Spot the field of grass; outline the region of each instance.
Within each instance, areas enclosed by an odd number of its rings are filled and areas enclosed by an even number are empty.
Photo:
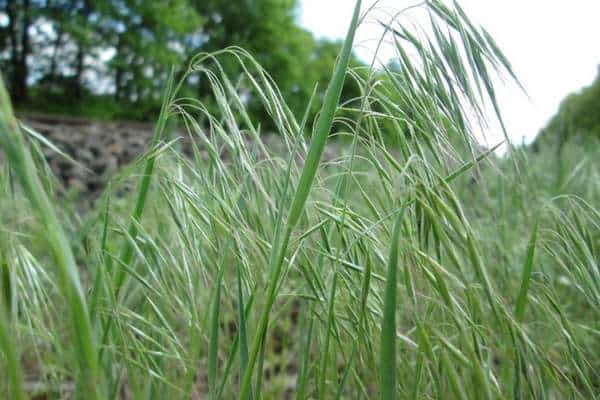
[[[600,186],[599,143],[566,146],[559,175],[555,152],[513,148],[502,160],[474,145],[472,122],[485,119],[484,108],[495,109],[493,75],[514,78],[508,62],[487,33],[474,25],[460,9],[432,0],[419,7],[432,18],[427,30],[393,25],[400,62],[395,70],[355,71],[347,69],[360,1],[325,97],[311,99],[322,107],[315,123],[305,120],[302,110],[289,110],[271,79],[253,58],[237,47],[196,57],[188,71],[210,80],[219,113],[208,112],[198,100],[177,96],[178,82],[169,83],[151,151],[114,178],[91,212],[77,215],[73,205],[54,195],[55,181],[40,155],[40,144],[19,130],[3,86],[0,90],[0,143],[6,158],[0,172],[0,398],[159,399],[400,399],[595,398],[600,396]],[[222,59],[240,63],[246,72],[244,82],[263,103],[288,151],[278,155],[261,143],[260,128],[248,116],[236,82],[219,72]],[[179,155],[177,140],[166,135],[170,123],[182,125],[208,156],[191,159]],[[364,95],[345,104],[338,104],[344,79],[354,79]],[[322,158],[328,140],[340,141],[340,152],[331,161]],[[137,188],[118,196],[123,185]]]

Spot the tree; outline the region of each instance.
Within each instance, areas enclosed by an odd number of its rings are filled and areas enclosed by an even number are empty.
[[[189,49],[190,58],[199,51],[210,52],[234,45],[248,50],[269,73],[278,85],[291,110],[301,117],[316,84],[322,94],[331,76],[336,58],[341,48],[341,43],[327,40],[315,40],[312,34],[298,25],[296,21],[297,0],[191,0],[200,15],[206,16],[206,21],[202,28],[205,40]],[[357,94],[356,86],[348,79],[345,84],[343,98],[347,98]],[[198,88],[198,95],[203,98],[208,90],[205,82],[200,81]],[[225,64],[225,70],[234,77],[238,71],[235,64],[231,65]],[[259,105],[250,103],[247,107],[255,113],[261,113]],[[319,104],[313,104],[311,119],[317,111]],[[353,66],[360,65],[354,56],[349,64]],[[264,122],[268,122],[268,118],[262,118]]]
[[[274,78],[293,111],[299,114],[303,111],[316,83],[324,91],[340,47],[339,43],[314,39],[312,35],[296,23],[297,0],[163,0],[159,1],[137,0],[0,0],[0,12],[4,13],[8,23],[0,27],[0,59],[4,71],[9,73],[12,96],[18,105],[48,110],[62,103],[71,114],[86,110],[85,103],[102,98],[108,108],[107,97],[112,95],[111,106],[118,103],[123,116],[129,118],[153,118],[160,104],[160,98],[170,70],[174,65],[184,71],[193,56],[200,52],[210,52],[234,45],[247,49]],[[210,102],[208,82],[201,79],[195,82],[190,80],[188,90]],[[234,60],[222,59],[225,71],[234,79],[241,70]],[[251,99],[248,107],[260,121],[269,122],[256,99]]]
[[[553,144],[560,150],[565,143],[575,140],[582,141],[595,138],[600,140],[600,114],[598,111],[600,108],[600,67],[599,65],[598,75],[592,84],[575,93],[569,95],[562,101],[557,113],[540,133],[533,144],[536,147]]]
[[[8,37],[8,51],[10,55],[9,64],[9,71],[11,88],[15,103],[21,103],[28,99],[27,78],[29,73],[27,60],[31,51],[29,31],[31,24],[35,20],[34,11],[36,7],[36,2],[31,0],[1,0],[0,7],[6,15],[8,19],[7,25],[3,30],[3,36]]]
[[[108,41],[108,46],[115,49],[115,55],[109,64],[109,68],[114,77],[116,99],[128,101],[151,100],[157,101],[171,66],[183,63],[186,56],[185,44],[188,37],[198,30],[202,22],[200,16],[191,9],[187,0],[173,0],[166,2],[151,2],[139,0],[132,0],[121,4],[114,1],[107,1],[97,28]]]

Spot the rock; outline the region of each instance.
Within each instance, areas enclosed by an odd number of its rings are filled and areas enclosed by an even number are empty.
[[[43,153],[53,172],[60,180],[67,191],[72,189],[93,197],[101,193],[110,177],[123,167],[132,162],[146,151],[154,133],[154,124],[134,122],[114,122],[98,121],[81,118],[60,117],[41,114],[18,115],[25,124],[44,136],[83,167],[74,164],[46,146],[42,146]],[[208,160],[208,153],[199,137],[200,132],[195,132],[191,135],[184,132],[169,132],[169,139],[181,137],[175,147],[188,157],[194,157],[193,142],[198,146],[200,158]],[[261,138],[269,153],[286,158],[289,156],[287,147],[281,137],[271,134],[265,134]],[[246,133],[243,135],[249,153],[261,158],[265,157],[252,135]],[[324,155],[325,161],[329,161],[340,155],[339,145],[329,143]],[[230,148],[222,143],[216,147],[224,161],[233,156]],[[298,154],[297,161],[302,164],[302,154]],[[120,193],[126,193],[128,188],[119,188]],[[211,132],[205,132],[209,137]]]

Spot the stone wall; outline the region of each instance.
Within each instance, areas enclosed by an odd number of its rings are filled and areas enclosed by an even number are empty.
[[[18,116],[22,123],[41,134],[80,164],[79,166],[71,162],[48,147],[42,147],[45,156],[52,170],[67,189],[74,189],[87,194],[96,194],[101,191],[108,177],[143,153],[153,134],[153,128],[151,124],[115,121],[94,121],[86,119],[61,117],[38,114],[26,114]]]
[[[47,146],[41,146],[44,155],[54,174],[62,184],[64,190],[75,190],[86,196],[97,197],[104,188],[109,177],[115,174],[119,169],[133,161],[145,151],[152,140],[154,124],[125,121],[103,121],[42,114],[22,113],[16,116],[26,126],[41,134],[61,150],[75,160],[75,164]],[[287,149],[282,139],[273,133],[261,136],[264,145],[271,154],[278,154],[287,159]],[[192,155],[192,148],[188,134],[178,133],[181,138],[177,145],[187,157]],[[329,142],[323,155],[324,161],[330,161],[339,155],[339,145]],[[230,155],[226,146],[221,146],[219,157],[226,160]],[[256,145],[248,137],[247,148],[258,151]],[[207,157],[205,150],[198,142],[200,155]],[[303,160],[299,157],[297,161],[302,164]],[[3,156],[0,149],[0,161]]]

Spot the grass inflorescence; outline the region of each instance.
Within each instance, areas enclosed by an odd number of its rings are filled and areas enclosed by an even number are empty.
[[[355,31],[363,17],[358,0],[348,34],[314,124],[301,116],[309,112],[289,109],[271,77],[250,54],[236,47],[194,57],[185,75],[168,84],[152,147],[137,162],[114,178],[91,212],[78,216],[59,204],[38,147],[29,142],[14,117],[4,88],[0,92],[0,144],[7,158],[0,172],[0,367],[9,372],[0,379],[0,397],[177,399],[356,398],[405,399],[596,398],[600,387],[600,277],[598,271],[600,252],[599,169],[597,159],[579,147],[569,147],[562,153],[575,172],[556,184],[551,152],[536,154],[513,146],[504,160],[478,147],[473,139],[475,121],[484,121],[489,104],[501,120],[495,95],[494,74],[515,78],[509,63],[486,31],[476,26],[458,5],[429,0],[380,23],[389,31],[399,60],[382,69],[347,67]],[[282,143],[283,151],[270,148],[246,108],[248,92],[262,105]],[[207,81],[218,108],[207,109],[199,99],[179,96],[179,87],[193,74]],[[178,125],[191,139],[193,157],[182,156],[178,140],[165,136],[169,124]],[[360,88],[362,96],[340,103],[342,86],[349,81]],[[244,72],[236,81],[223,72],[222,62],[236,62]],[[420,29],[411,23],[410,13],[423,13],[428,23]],[[124,197],[116,195],[120,186],[134,183],[138,188]],[[321,100],[314,94],[308,109]]]

